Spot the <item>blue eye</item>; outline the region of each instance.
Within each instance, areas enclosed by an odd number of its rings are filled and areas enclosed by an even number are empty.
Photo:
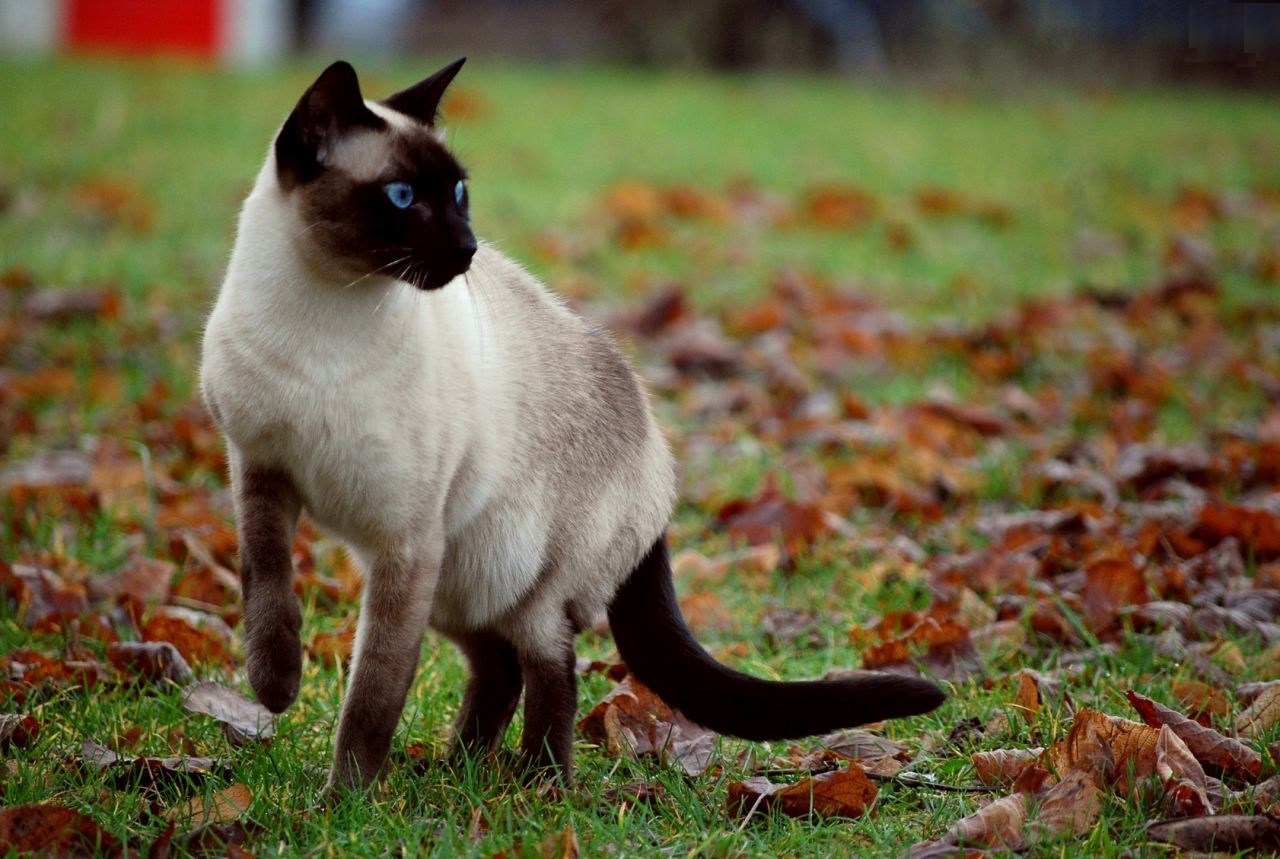
[[[404,209],[409,207],[414,201],[414,194],[413,189],[408,183],[402,182],[392,182],[385,186],[385,191],[392,204],[399,208]]]
[[[455,199],[459,207],[465,205],[467,194],[464,180],[459,180],[455,186]]]

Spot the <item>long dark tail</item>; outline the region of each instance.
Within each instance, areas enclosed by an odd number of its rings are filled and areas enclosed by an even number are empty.
[[[634,676],[690,720],[721,733],[753,740],[786,739],[824,733],[845,727],[932,711],[946,699],[942,690],[929,680],[886,673],[846,680],[785,682],[765,681],[723,666],[698,644],[686,624],[674,593],[665,536],[655,543],[614,597],[607,614],[619,652]]]

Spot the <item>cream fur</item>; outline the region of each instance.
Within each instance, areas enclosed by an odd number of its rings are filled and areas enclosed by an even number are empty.
[[[417,615],[446,633],[496,628],[520,647],[540,648],[564,637],[566,612],[580,625],[596,617],[667,523],[675,495],[673,463],[641,387],[610,339],[570,311],[529,274],[483,243],[468,274],[429,294],[381,274],[336,272],[310,244],[291,195],[281,190],[270,156],[243,208],[230,265],[205,332],[201,378],[202,393],[230,448],[234,483],[248,467],[279,469],[290,476],[310,516],[348,543],[370,574],[358,640],[355,671],[381,619],[370,616],[369,590],[403,588]],[[366,166],[374,157],[368,139],[346,156]]]

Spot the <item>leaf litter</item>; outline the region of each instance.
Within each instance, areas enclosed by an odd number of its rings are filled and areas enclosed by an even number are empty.
[[[706,313],[682,281],[669,282],[648,301],[605,315],[632,338],[675,422],[673,432],[688,464],[686,496],[708,539],[673,558],[680,584],[709,590],[733,581],[763,591],[816,558],[872,583],[917,581],[924,600],[854,626],[839,606],[772,606],[760,619],[775,651],[828,646],[821,630],[842,624],[863,667],[924,673],[951,681],[958,716],[967,715],[966,689],[1004,695],[1004,717],[956,723],[953,735],[893,740],[873,730],[794,748],[730,788],[749,807],[856,817],[874,806],[874,776],[923,779],[941,755],[967,754],[977,784],[1004,793],[915,850],[1024,848],[1050,838],[1079,837],[1098,824],[1106,796],[1158,784],[1151,837],[1192,849],[1267,849],[1276,837],[1266,815],[1277,810],[1263,748],[1280,718],[1280,586],[1280,365],[1272,332],[1280,319],[1267,302],[1230,301],[1219,281],[1226,260],[1193,231],[1240,216],[1202,188],[1174,200],[1162,278],[1123,293],[1089,289],[1020,301],[987,323],[912,325],[854,284],[808,271],[777,272],[754,299]],[[159,385],[77,448],[49,449],[49,398],[79,390],[54,348],[17,381],[0,372],[5,425],[27,452],[0,468],[1,530],[20,556],[0,564],[0,591],[32,643],[0,655],[5,753],[24,754],[37,740],[26,708],[66,689],[174,684],[242,742],[269,737],[272,722],[235,693],[193,679],[237,664],[235,538],[226,500],[197,477],[224,473],[223,453],[208,416],[195,404],[174,410]],[[949,188],[922,188],[898,203],[841,183],[807,188],[793,199],[742,183],[721,190],[633,181],[607,192],[597,240],[639,255],[654,247],[681,253],[689,228],[858,231],[883,226],[892,252],[915,253],[915,233],[900,213],[1007,230],[1019,212]],[[735,766],[712,735],[626,679],[579,726],[606,754],[649,757],[699,780]],[[8,274],[22,296],[5,310],[35,342],[52,342],[58,326],[94,320],[121,333],[116,346],[95,346],[97,366],[118,366],[129,345],[164,339],[114,287],[45,290]],[[149,229],[148,202],[127,183],[103,178],[76,190],[82,216],[127,230]],[[1106,711],[1114,703],[1082,680],[1135,641],[1151,648],[1156,666],[1127,689],[1140,723]],[[359,585],[340,568],[330,578],[311,551],[317,534],[304,522],[295,545],[299,591],[346,618]],[[126,562],[93,570],[55,548],[99,514],[129,536]],[[960,366],[964,383],[897,398],[858,396],[868,375],[918,375],[939,365]],[[202,765],[95,751],[85,761],[142,780],[200,776]],[[8,817],[6,834],[27,826],[40,838],[98,838],[89,822],[68,809]],[[754,489],[725,478],[724,461],[740,454],[744,432],[776,463]],[[335,624],[311,638],[311,657],[334,667],[349,659],[350,628]],[[86,404],[109,407],[119,401],[119,382],[104,371],[82,390]],[[242,844],[254,826],[210,820],[201,839]],[[1167,414],[1214,415],[1176,442],[1161,429]],[[145,441],[147,460],[105,437],[120,429]],[[973,749],[1005,740],[1019,722],[1036,745]],[[710,628],[722,623],[718,600],[700,596]],[[591,232],[556,253],[591,253]],[[884,564],[877,570],[848,568],[870,552]],[[39,522],[53,522],[59,539],[36,539]],[[770,780],[784,769],[798,777],[787,785]]]

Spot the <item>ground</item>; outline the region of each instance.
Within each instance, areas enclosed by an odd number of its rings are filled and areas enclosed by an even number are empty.
[[[326,811],[316,806],[342,688],[343,626],[353,611],[356,581],[339,548],[308,528],[296,551],[310,650],[301,697],[266,742],[231,743],[217,721],[185,710],[180,682],[125,683],[147,673],[107,648],[112,639],[172,640],[199,676],[247,692],[236,639],[208,618],[238,619],[233,547],[220,444],[194,396],[199,335],[233,237],[235,215],[278,124],[322,63],[239,74],[160,62],[139,65],[84,60],[0,65],[0,549],[0,713],[34,718],[34,738],[3,722],[3,805],[58,804],[88,816],[117,840],[145,848],[172,827],[177,839],[203,821],[238,822],[253,853],[562,855],[574,839],[584,854],[890,855],[935,838],[1008,787],[943,791],[919,784],[978,785],[972,752],[1043,747],[1081,735],[1092,711],[1133,718],[1130,689],[1249,741],[1263,769],[1215,769],[1239,795],[1214,806],[1253,810],[1249,784],[1270,771],[1271,718],[1234,724],[1250,695],[1240,684],[1277,679],[1280,441],[1280,120],[1271,99],[1211,92],[1071,91],[1028,84],[1000,95],[823,78],[705,76],[467,64],[446,107],[450,141],[469,170],[475,228],[621,337],[648,379],[683,468],[682,501],[672,528],[679,588],[692,625],[718,658],[763,677],[803,678],[861,665],[933,672],[951,694],[943,709],[876,730],[905,748],[863,766],[884,776],[872,807],[800,814],[735,807],[733,785],[765,769],[780,783],[844,762],[814,739],[760,746],[721,738],[705,771],[690,777],[679,754],[627,756],[615,728],[579,731],[577,786],[569,793],[516,781],[499,761],[441,762],[465,675],[449,644],[429,638],[383,786]],[[1107,778],[1079,824],[967,836],[977,845],[1114,856],[1157,849],[1147,821],[1188,812],[1160,771],[1129,793]],[[614,687],[610,638],[585,634],[580,702],[584,715]],[[357,63],[367,95],[385,95],[436,66]],[[103,764],[85,741],[149,760],[182,755],[212,759],[177,777],[157,763]],[[1148,776],[1156,760],[1110,752],[1117,766]],[[225,799],[221,811],[191,809],[190,796]],[[1044,789],[1023,784],[1015,795],[1048,807]]]

